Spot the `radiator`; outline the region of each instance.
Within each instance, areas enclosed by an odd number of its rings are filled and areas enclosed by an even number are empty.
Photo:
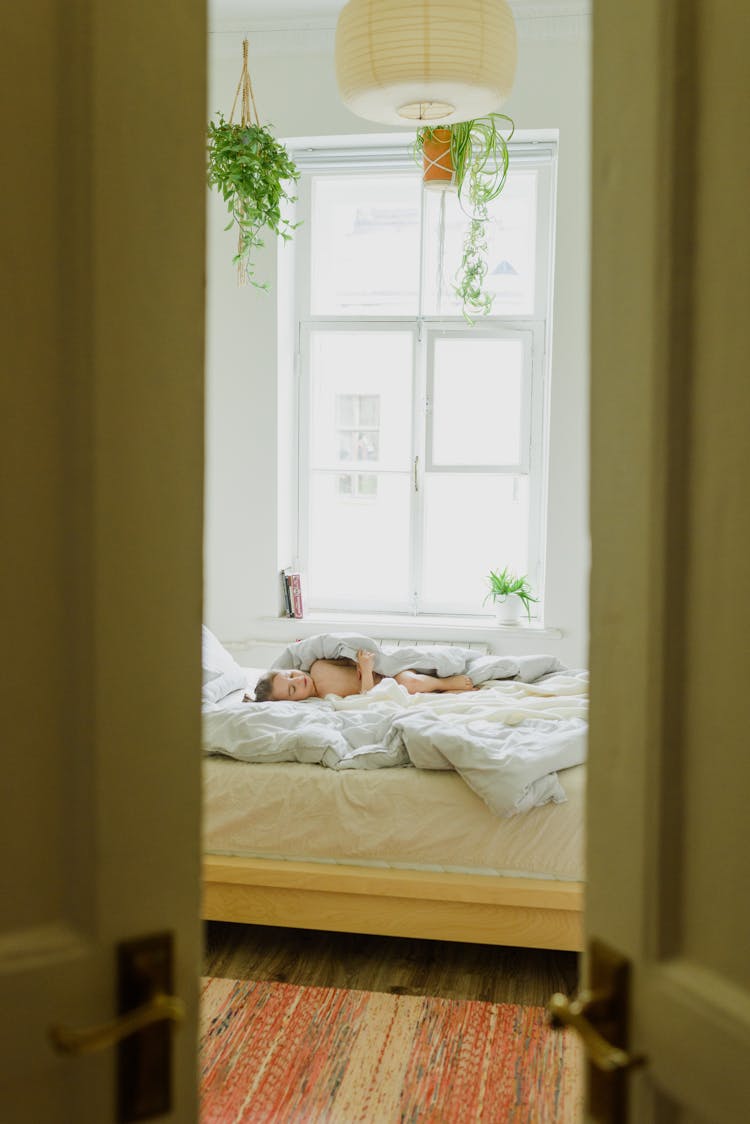
[[[481,654],[491,654],[490,644],[484,642],[453,640],[449,641],[397,638],[399,639],[378,639],[378,643],[384,650],[391,651],[400,647],[433,647],[437,645],[449,647],[453,646],[472,650]]]
[[[248,641],[221,641],[224,645],[235,657],[242,666],[268,667],[287,645],[282,642],[246,640]],[[492,647],[485,642],[455,640],[445,641],[434,639],[383,638],[376,641],[385,651],[392,651],[400,647],[431,647],[437,644],[465,648],[480,654],[492,654]]]

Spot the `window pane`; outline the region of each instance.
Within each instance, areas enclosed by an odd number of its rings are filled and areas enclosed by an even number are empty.
[[[379,432],[363,431],[341,431],[339,433],[339,460],[343,462],[352,461],[377,461],[379,457]]]
[[[348,600],[359,604],[376,600],[406,604],[409,591],[409,544],[410,474],[354,474],[345,476],[326,472],[314,472],[311,483],[310,528],[309,600],[311,605],[322,607]],[[344,489],[341,485],[344,480],[349,481]]]
[[[311,259],[311,311],[313,315],[416,314],[418,302],[421,179],[416,167],[414,173],[355,175],[330,177],[316,176],[312,181]]]
[[[357,494],[360,496],[375,496],[377,493],[377,476],[373,475],[365,475],[359,474],[357,477]]]
[[[501,195],[489,205],[487,273],[484,290],[495,297],[491,312],[495,315],[531,315],[535,313],[535,289],[537,185],[538,173],[535,169],[511,169]],[[425,191],[425,251],[424,308],[427,315],[457,315],[461,313],[461,305],[453,289],[462,256],[463,241],[470,221],[460,206],[456,191]]]
[[[379,414],[380,402],[379,397],[372,395],[359,396],[359,412],[358,421],[363,426],[379,426]]]
[[[353,427],[356,423],[357,418],[356,414],[357,396],[346,394],[337,395],[336,403],[337,415],[337,426],[342,427],[349,426]]]
[[[441,603],[474,612],[482,612],[482,603],[487,591],[485,577],[489,570],[506,566],[517,573],[526,574],[528,566],[528,478],[515,476],[452,474],[427,474],[425,481],[425,513],[424,558],[422,579],[423,599],[428,604]]]
[[[323,607],[347,601],[404,604],[408,602],[411,481],[413,337],[412,331],[335,331],[320,329],[310,333],[310,442],[311,464],[309,519],[308,579],[310,604]]]
[[[310,441],[311,467],[333,469],[340,465],[366,462],[369,468],[408,471],[411,459],[413,336],[410,331],[335,331],[315,330],[310,335],[311,409]]]
[[[363,497],[367,496],[371,497],[377,495],[377,476],[373,475],[353,474],[347,474],[338,476],[338,491],[340,495]]]
[[[470,339],[462,335],[455,338],[440,338],[435,341],[432,416],[432,463],[442,465],[516,465],[522,460],[522,423],[523,344],[517,339]]]

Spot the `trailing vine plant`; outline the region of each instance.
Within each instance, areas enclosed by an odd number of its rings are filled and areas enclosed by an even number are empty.
[[[486,218],[475,216],[470,219],[469,226],[463,242],[462,261],[455,279],[454,290],[461,301],[463,315],[469,324],[475,323],[472,315],[489,315],[495,296],[484,289],[484,284],[488,269],[487,260],[488,245],[486,233]]]
[[[461,263],[455,277],[454,290],[461,301],[464,318],[473,325],[472,314],[486,315],[491,311],[494,295],[486,292],[484,286],[487,273],[487,223],[489,219],[488,204],[500,195],[505,185],[509,168],[508,142],[514,133],[514,122],[505,114],[493,113],[485,117],[464,122],[423,128],[417,134],[415,153],[420,154],[426,139],[433,139],[438,128],[450,132],[450,151],[459,203],[470,222],[464,239]],[[500,130],[499,122],[506,122],[511,128],[506,138]]]
[[[259,121],[247,65],[248,42],[243,40],[243,67],[229,121],[221,113],[217,113],[217,122],[210,122],[208,129],[208,183],[221,193],[231,217],[225,229],[238,228],[238,249],[233,259],[238,268],[238,284],[249,283],[267,291],[268,285],[255,280],[253,261],[255,251],[264,245],[261,234],[265,227],[287,242],[299,224],[291,222],[281,210],[285,202],[293,203],[297,198],[287,189],[299,179],[299,172],[286,150]],[[239,95],[242,99],[241,120],[238,125],[232,122]],[[255,119],[251,115],[251,103]]]

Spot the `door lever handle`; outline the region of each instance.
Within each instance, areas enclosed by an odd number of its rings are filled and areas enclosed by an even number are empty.
[[[174,996],[157,993],[149,1001],[106,1023],[90,1028],[79,1030],[57,1025],[50,1028],[49,1037],[51,1044],[58,1053],[74,1057],[107,1049],[124,1039],[156,1023],[168,1021],[178,1024],[184,1020],[186,1012],[184,1001]]]
[[[605,1072],[624,1071],[638,1066],[646,1062],[643,1056],[633,1055],[609,1042],[596,1028],[593,1022],[587,1017],[587,1013],[599,1009],[612,998],[608,993],[583,991],[572,1000],[563,994],[557,993],[550,998],[547,1007],[551,1025],[555,1028],[569,1026],[576,1030],[582,1038],[588,1057],[597,1068]]]

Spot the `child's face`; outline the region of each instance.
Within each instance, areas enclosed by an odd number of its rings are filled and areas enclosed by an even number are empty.
[[[271,698],[275,701],[301,701],[316,695],[314,683],[310,675],[299,670],[284,670],[277,672],[274,676]]]

